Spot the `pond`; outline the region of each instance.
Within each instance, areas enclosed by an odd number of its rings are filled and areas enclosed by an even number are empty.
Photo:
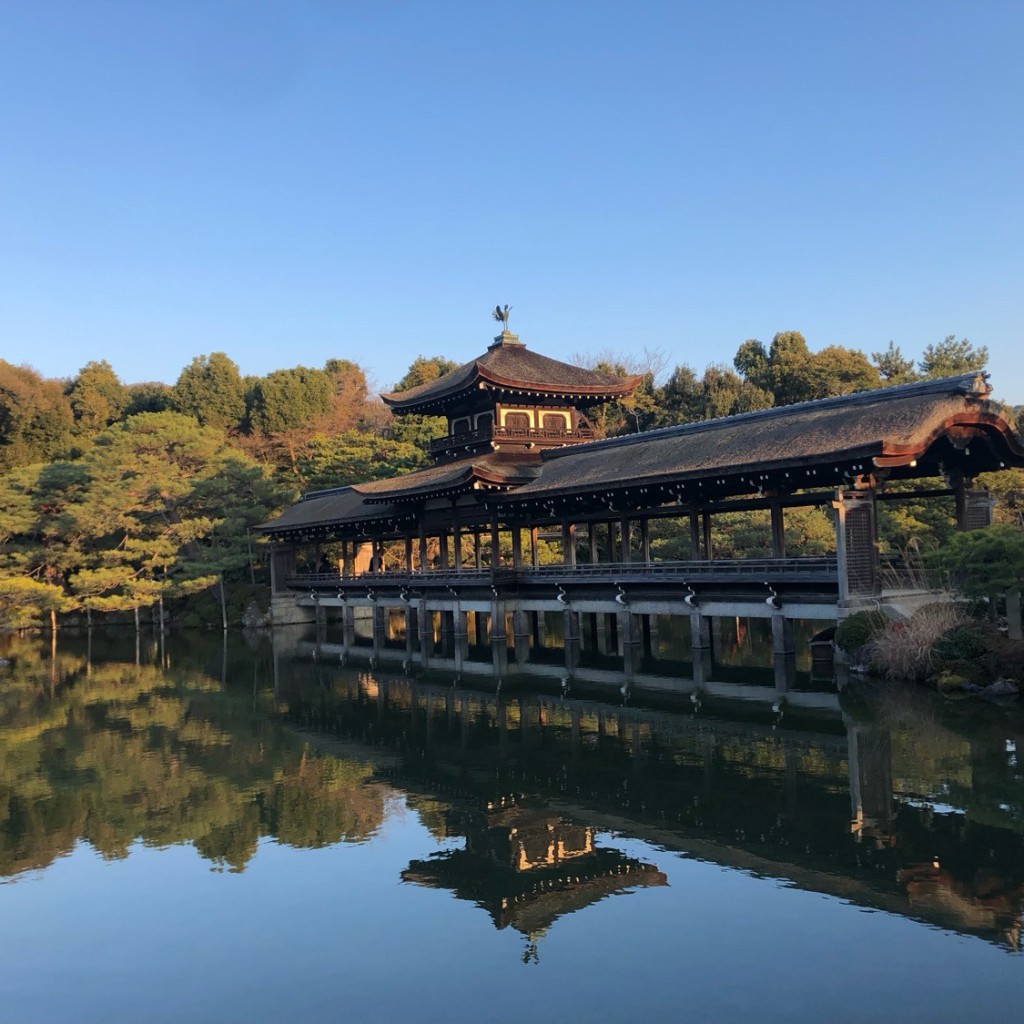
[[[1016,756],[1024,740],[1024,714],[1014,708],[946,703],[923,691],[889,686],[844,695],[833,709],[802,710],[764,703],[694,701],[681,708],[646,707],[479,684],[477,688],[276,654],[268,638],[172,636],[165,640],[98,634],[59,640],[0,638],[0,1021],[31,1021],[530,1020],[684,1018],[701,1021],[1001,1021],[1018,1017],[1024,993],[1024,769]]]

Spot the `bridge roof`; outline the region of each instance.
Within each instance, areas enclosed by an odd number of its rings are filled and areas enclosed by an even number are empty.
[[[361,524],[374,524],[378,527],[389,519],[396,521],[410,517],[409,509],[400,509],[393,505],[369,505],[361,494],[350,486],[308,493],[300,501],[273,520],[255,527],[259,531],[275,535],[290,536],[308,532],[321,533],[327,528],[344,527],[357,527]]]
[[[916,467],[936,442],[945,437],[950,444],[939,454],[970,453],[970,439],[980,436],[989,442],[985,452],[975,452],[976,471],[999,468],[1000,462],[1024,466],[1024,449],[998,404],[987,399],[991,390],[982,374],[965,374],[681,425],[543,452],[541,469],[534,479],[502,498],[504,505],[651,485],[702,483],[750,493],[770,478],[774,487],[788,477],[792,488],[831,484],[852,473],[870,473],[885,467],[911,477],[938,472],[938,465]]]
[[[594,403],[629,394],[641,382],[642,376],[626,377],[590,370],[531,352],[515,335],[505,332],[496,339],[483,355],[430,382],[404,391],[380,394],[382,399],[395,413],[439,412],[459,398],[482,388],[532,395],[558,396],[573,400],[578,404]]]

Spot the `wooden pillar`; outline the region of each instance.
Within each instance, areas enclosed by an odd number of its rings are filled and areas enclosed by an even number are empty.
[[[704,558],[709,560],[713,559],[713,551],[711,527],[711,512],[705,511],[702,516],[702,525],[704,552]]]
[[[538,528],[533,525],[530,530],[531,563],[534,569],[539,568],[539,549]]]
[[[497,568],[501,566],[500,544],[500,526],[496,515],[491,524],[491,565],[492,569]]]
[[[523,557],[522,544],[522,528],[518,525],[514,525],[511,532],[512,536],[512,549],[513,567],[518,570],[522,568]]]
[[[453,566],[457,572],[462,569],[463,565],[462,536],[461,530],[457,521],[453,525],[452,533],[453,541]]]
[[[570,566],[576,566],[575,525],[568,522],[563,522],[561,530],[562,536],[563,558],[563,564]]]
[[[609,520],[607,524],[608,556],[609,562],[616,562],[616,550],[615,527],[614,520]]]
[[[782,559],[786,557],[786,551],[784,525],[784,512],[780,497],[772,497],[770,501],[772,558]]]
[[[413,568],[413,540],[411,535],[407,535],[405,538],[405,568],[406,572],[411,572]]]
[[[592,564],[599,564],[599,554],[597,536],[596,523],[590,521],[587,525],[589,552],[590,552],[590,560]]]
[[[422,573],[428,570],[428,564],[427,541],[425,529],[421,523],[419,530],[419,569]]]
[[[620,520],[621,542],[621,561],[624,563],[631,563],[632,559],[630,522],[628,516],[622,515]]]
[[[354,541],[342,541],[342,572],[344,576],[351,576],[353,573],[353,557]]]
[[[641,551],[642,561],[647,564],[650,564],[651,560],[650,533],[649,528],[649,519],[645,517],[641,519]]]
[[[448,536],[446,531],[441,530],[439,534],[439,565],[440,569],[445,570],[449,568],[449,557]]]
[[[380,573],[382,570],[382,543],[378,538],[371,541],[371,559],[370,570],[374,573]]]
[[[476,569],[481,569],[483,564],[482,561],[482,550],[481,539],[479,530],[474,530],[473,535],[473,544],[474,564]]]

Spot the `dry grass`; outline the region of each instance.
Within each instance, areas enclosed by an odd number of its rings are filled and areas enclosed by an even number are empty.
[[[871,668],[889,679],[924,680],[932,671],[931,653],[935,644],[946,632],[965,621],[966,616],[962,608],[953,602],[949,601],[927,605],[917,610],[908,621],[892,621],[868,643]]]

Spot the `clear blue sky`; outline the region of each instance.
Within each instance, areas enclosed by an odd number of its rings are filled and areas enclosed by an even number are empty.
[[[418,353],[468,359],[496,333],[488,311],[511,302],[513,328],[533,347],[555,357],[586,350],[662,348],[673,364],[729,361],[742,340],[797,328],[815,349],[831,343],[878,351],[892,339],[910,356],[951,333],[988,346],[997,394],[1024,403],[1024,59],[1024,2],[909,2],[519,2],[360,0],[135,2],[5,0],[0,24],[0,357],[68,377],[88,360],[107,358],[125,381],[173,380],[194,355],[225,350],[247,374],[345,356],[361,362],[382,387],[394,382]]]

